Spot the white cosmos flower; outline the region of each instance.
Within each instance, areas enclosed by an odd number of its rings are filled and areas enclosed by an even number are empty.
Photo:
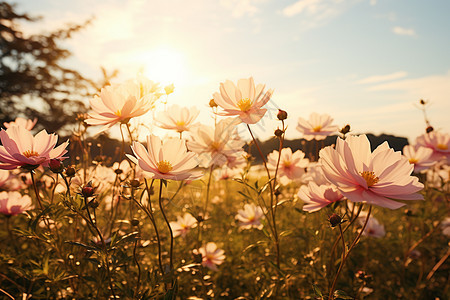
[[[180,133],[191,130],[193,125],[193,123],[199,114],[200,111],[194,107],[189,108],[185,107],[181,107],[175,104],[169,107],[166,111],[160,112],[157,118],[157,122],[159,123],[159,127],[165,129],[174,130]]]
[[[194,171],[194,169],[198,164],[195,153],[191,152],[187,152],[185,141],[178,139],[170,138],[163,142],[160,138],[154,135],[147,136],[147,149],[140,142],[133,142],[131,147],[135,156],[127,155],[127,157],[140,167],[143,170],[152,174],[152,178],[156,179],[177,180],[192,180],[200,178],[203,174],[199,171]]]

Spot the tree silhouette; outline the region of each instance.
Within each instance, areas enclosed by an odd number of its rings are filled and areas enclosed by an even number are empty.
[[[19,22],[37,22],[40,18],[32,17],[27,14],[20,14],[16,12],[16,6],[5,2],[0,2],[0,122],[10,121],[19,116],[31,118],[37,117],[39,125],[53,132],[68,129],[67,125],[73,124],[77,113],[82,113],[87,111],[84,98],[96,91],[95,84],[76,71],[63,67],[62,62],[71,55],[70,51],[61,47],[60,42],[71,38],[72,34],[84,28],[90,21],[76,25],[70,25],[66,28],[43,34],[26,35],[18,28]]]

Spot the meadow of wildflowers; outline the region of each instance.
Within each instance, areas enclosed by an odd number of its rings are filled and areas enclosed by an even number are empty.
[[[350,126],[338,127],[331,116],[320,112],[304,116],[280,110],[272,117],[280,121],[273,135],[279,146],[266,156],[254,134],[254,126],[271,111],[265,108],[274,92],[250,78],[220,83],[211,100],[207,99],[214,118],[214,126],[201,125],[197,120],[199,108],[170,105],[152,119],[147,118],[139,123],[130,122],[163,105],[163,99],[174,91],[174,86],[161,87],[158,83],[140,78],[108,86],[90,101],[91,109],[88,115],[79,117],[79,124],[68,141],[59,139],[56,133],[34,132],[34,125],[40,120],[19,118],[14,122],[2,124],[0,135],[0,294],[7,299],[449,299],[449,255],[450,135],[427,126],[413,144],[405,146],[402,152],[394,151],[387,142],[373,148],[366,135],[353,135]],[[92,127],[97,134],[115,127],[121,128],[122,144],[118,157],[92,157],[88,143],[88,128]],[[300,131],[312,151],[293,150],[284,145],[288,118],[298,118],[298,127],[288,129]],[[175,137],[150,135],[140,140],[140,131],[145,122],[173,132]],[[244,128],[252,139],[246,141],[238,134],[237,127]],[[336,138],[335,145],[324,147],[323,140],[331,135]],[[249,149],[256,149],[262,164],[257,164]]]

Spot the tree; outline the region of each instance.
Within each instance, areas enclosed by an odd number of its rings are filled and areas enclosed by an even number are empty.
[[[41,126],[52,132],[67,129],[68,125],[75,123],[76,114],[86,112],[85,99],[96,90],[94,83],[77,72],[63,66],[62,62],[71,55],[70,51],[61,47],[60,42],[71,38],[72,34],[84,28],[90,21],[77,25],[70,25],[66,28],[43,34],[26,35],[18,29],[19,22],[36,22],[40,18],[32,17],[27,14],[20,14],[16,12],[16,6],[5,2],[0,2],[0,120],[1,124],[6,121],[14,120],[17,116],[24,116],[30,118],[37,117]]]

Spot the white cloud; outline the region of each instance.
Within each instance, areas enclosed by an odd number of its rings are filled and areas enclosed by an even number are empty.
[[[416,36],[416,33],[414,29],[410,28],[406,28],[398,26],[392,28],[393,33],[397,34],[398,35],[415,36]]]
[[[377,4],[377,0],[370,0],[370,5],[375,6]]]
[[[406,77],[408,73],[404,71],[400,71],[392,73],[383,75],[376,75],[365,78],[362,79],[357,81],[358,84],[372,84],[386,81],[390,81],[395,80]]]
[[[301,29],[308,29],[324,25],[337,16],[341,14],[354,4],[361,0],[300,0],[282,9],[281,13],[286,17],[301,16]]]
[[[300,0],[288,6],[283,9],[283,14],[289,17],[291,17],[295,15],[300,14],[303,12],[308,12],[306,13],[312,14],[316,13],[319,9],[319,8],[324,7],[319,3],[323,1],[321,0]]]
[[[259,10],[259,9],[257,5],[264,1],[258,0],[221,0],[220,3],[226,8],[231,10],[232,12],[232,16],[236,18],[240,18],[246,16],[254,16]]]

